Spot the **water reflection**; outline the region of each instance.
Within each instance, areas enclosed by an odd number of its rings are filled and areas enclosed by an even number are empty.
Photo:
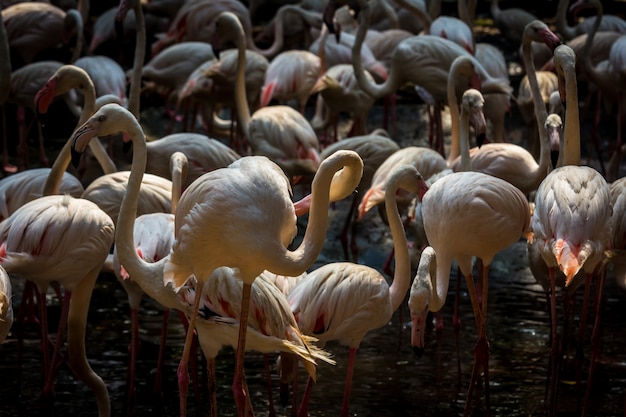
[[[455,334],[452,324],[454,293],[450,294],[442,313],[445,328],[438,333],[433,326],[428,332],[424,357],[417,359],[409,346],[408,311],[405,303],[387,326],[366,335],[357,354],[350,410],[353,416],[401,417],[462,415],[472,366],[476,330],[470,302],[463,283],[460,303],[461,329]],[[549,324],[544,291],[534,281],[525,263],[525,244],[520,242],[497,256],[493,264],[490,282],[488,327],[491,344],[490,369],[491,408],[494,416],[547,416],[544,404],[548,371]],[[60,368],[55,385],[57,397],[52,405],[39,403],[37,399],[42,383],[37,327],[29,324],[26,329],[21,360],[15,331],[0,348],[0,374],[4,378],[0,390],[0,416],[97,416],[97,410],[91,391],[75,379],[66,365]],[[89,319],[87,354],[93,368],[106,382],[109,388],[114,416],[126,416],[126,363],[129,340],[129,311],[126,295],[113,276],[102,275],[94,294]],[[158,354],[162,312],[152,301],[145,299],[140,315],[141,331],[141,347],[138,360],[134,416],[178,416],[176,371],[184,340],[184,331],[176,314],[171,315],[168,333],[162,397],[154,394],[155,367]],[[623,416],[626,384],[624,347],[626,338],[621,328],[624,321],[626,296],[609,273],[603,315],[604,330],[601,355],[594,381],[591,409],[593,415]],[[340,413],[346,369],[347,348],[331,342],[326,348],[335,354],[338,365],[320,364],[309,408],[311,417],[336,416]],[[220,416],[236,416],[231,390],[234,355],[232,349],[225,349],[217,358],[218,408]],[[257,416],[268,416],[268,400],[262,355],[251,352],[246,355],[246,372]],[[584,362],[582,385],[559,384],[559,416],[579,415],[586,384],[585,380],[588,364]],[[204,415],[208,412],[206,370],[199,355],[199,385],[190,387],[189,415]],[[381,268],[390,247],[388,233],[369,234],[372,244],[362,249],[361,257],[375,267]],[[291,405],[282,406],[279,399],[278,378],[273,365],[273,395],[278,416],[290,416]],[[478,385],[473,403],[473,415],[484,415],[484,388]],[[333,249],[320,258],[319,263],[331,261],[333,251],[340,253],[339,245],[331,236],[328,243]],[[59,308],[50,297],[50,324],[55,327]],[[589,357],[590,319],[585,346],[585,359]],[[304,389],[305,373],[300,372],[299,388]],[[583,292],[579,290],[575,326]],[[450,289],[454,292],[455,278],[453,273]],[[277,356],[270,356],[273,364]]]

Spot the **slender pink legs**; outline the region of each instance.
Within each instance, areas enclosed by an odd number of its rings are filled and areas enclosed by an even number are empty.
[[[190,353],[192,345],[196,319],[201,297],[203,282],[198,280],[196,288],[196,295],[194,300],[194,304],[192,308],[192,313],[189,322],[182,355],[177,372],[178,379],[180,408],[180,417],[186,417],[186,397],[189,385],[189,375],[188,366]]]
[[[233,392],[238,412],[239,417],[246,417],[254,415],[245,379],[244,368],[245,346],[249,312],[250,302],[251,284],[244,282],[242,300],[242,306],[240,318],[240,325],[236,357],[235,371],[233,385]]]

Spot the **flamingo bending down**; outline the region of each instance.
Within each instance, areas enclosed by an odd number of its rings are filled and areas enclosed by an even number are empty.
[[[349,357],[341,413],[342,417],[349,417],[349,404],[356,353],[361,342],[367,333],[388,323],[391,317],[403,301],[410,286],[410,260],[405,234],[395,200],[397,191],[401,188],[416,195],[421,199],[426,189],[426,185],[418,171],[411,165],[400,165],[395,168],[390,176],[385,194],[385,205],[393,241],[396,264],[392,285],[388,285],[384,276],[372,267],[346,262],[341,262],[326,264],[308,273],[290,292],[288,299],[302,332],[319,338],[319,344],[323,347],[327,341],[336,340],[349,347]],[[301,417],[308,416],[307,411],[313,380],[309,378],[298,414]]]
[[[610,189],[602,175],[590,167],[580,166],[580,134],[575,67],[576,55],[568,45],[561,45],[554,50],[554,60],[559,80],[561,97],[566,99],[563,159],[563,165],[550,173],[541,184],[535,196],[535,207],[532,219],[533,241],[538,247],[542,258],[550,270],[551,342],[551,358],[550,383],[551,406],[555,412],[557,391],[558,351],[555,290],[556,284],[556,269],[561,270],[566,275],[565,286],[569,286],[577,273],[582,269],[586,275],[586,292],[592,276],[600,264],[611,237],[612,210]],[[590,368],[590,379],[593,372]],[[589,401],[585,400],[584,408]]]
[[[445,176],[434,182],[424,196],[422,203],[422,213],[425,231],[429,245],[433,247],[437,255],[437,281],[447,283],[453,259],[456,259],[459,267],[466,279],[478,330],[478,341],[474,351],[474,364],[465,407],[465,415],[469,414],[474,384],[481,367],[484,371],[486,404],[489,409],[488,344],[486,325],[488,278],[489,267],[495,255],[503,249],[518,241],[528,229],[530,218],[530,211],[528,202],[520,190],[504,180],[477,172],[457,172]],[[464,92],[461,116],[461,136],[467,138],[469,131],[469,113],[482,111],[482,97],[478,91],[471,89]],[[482,305],[479,303],[472,272],[472,256],[480,258],[483,263],[482,277],[483,283]],[[464,144],[461,149],[462,158],[469,159],[469,149]],[[442,285],[441,294],[445,294],[448,290]]]
[[[163,274],[165,282],[172,282],[176,288],[182,287],[191,275],[195,275],[198,282],[189,328],[194,329],[203,284],[218,266],[231,266],[237,268],[244,283],[237,363],[233,387],[239,412],[251,407],[244,386],[243,363],[250,294],[250,284],[265,269],[287,276],[299,275],[315,260],[323,243],[328,217],[329,189],[333,178],[340,182],[351,184],[352,190],[358,184],[362,171],[362,161],[355,152],[339,152],[322,164],[313,181],[313,200],[309,223],[301,246],[294,251],[287,250],[286,246],[296,234],[296,217],[289,193],[289,183],[278,166],[264,157],[243,157],[226,168],[209,172],[194,182],[182,195],[176,211],[176,240],[169,257],[152,264],[141,263],[133,248],[132,227],[128,227],[135,214],[133,209],[145,167],[145,138],[138,124],[128,111],[116,105],[106,105],[74,133],[74,150],[84,151],[86,140],[95,135],[124,130],[128,132],[135,145],[135,152],[127,196],[122,205],[123,232],[118,234],[116,240],[121,262],[131,275],[137,272]],[[181,385],[181,412],[185,415],[184,396],[188,382],[186,371],[192,332],[188,331],[178,378]],[[257,238],[252,240],[240,232],[244,229],[254,230]],[[257,205],[261,202],[266,209],[260,211]],[[340,170],[339,177],[333,177]]]

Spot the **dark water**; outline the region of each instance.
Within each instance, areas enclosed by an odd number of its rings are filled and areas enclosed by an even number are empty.
[[[453,272],[450,295],[442,311],[444,329],[438,333],[433,326],[427,333],[426,351],[422,358],[416,358],[410,346],[408,310],[405,303],[385,327],[369,333],[363,341],[357,355],[350,411],[352,416],[447,416],[462,415],[473,361],[473,349],[476,338],[475,323],[463,281],[460,303],[462,324],[459,332],[454,331],[451,320],[456,276]],[[525,244],[521,242],[498,255],[492,266],[490,281],[488,326],[491,345],[490,370],[491,411],[494,416],[547,416],[544,401],[548,373],[549,325],[544,292],[534,281],[526,265]],[[15,330],[0,347],[0,416],[97,416],[97,408],[91,391],[73,377],[67,366],[62,366],[55,381],[56,397],[53,403],[43,403],[37,399],[42,384],[38,334],[36,325],[26,324],[22,361],[18,361],[18,345]],[[114,416],[128,415],[126,396],[127,349],[130,340],[128,303],[124,292],[113,276],[102,274],[94,292],[89,317],[87,355],[93,368],[107,382]],[[141,333],[141,350],[139,354],[135,416],[178,416],[178,398],[176,371],[184,339],[184,332],[177,315],[171,315],[164,370],[163,397],[153,394],[162,312],[151,300],[145,299],[140,313]],[[617,286],[609,270],[602,314],[602,350],[592,388],[591,416],[624,416],[626,385],[626,335],[623,331],[625,312],[626,292]],[[326,348],[334,354],[338,365],[321,364],[309,408],[311,416],[336,416],[340,413],[346,369],[347,348],[330,342]],[[582,364],[582,384],[571,385],[572,365],[564,365],[559,391],[558,416],[578,416],[586,387],[591,328],[589,323],[584,344],[585,360]],[[257,416],[268,416],[268,399],[262,355],[252,352],[246,355],[246,372]],[[234,352],[228,347],[217,358],[218,408],[220,417],[236,415],[231,389]],[[361,261],[382,268],[389,246],[389,236],[384,227],[366,227],[367,222],[379,222],[378,214],[364,219],[361,231],[372,243],[361,248]],[[199,355],[199,384],[196,391],[191,387],[188,399],[189,415],[208,415],[206,369]],[[290,416],[291,405],[280,405],[275,356],[271,355],[273,392],[278,416]],[[337,253],[339,245],[331,228],[327,246],[319,262],[325,262]],[[479,385],[473,404],[473,416],[486,415],[483,390]],[[55,331],[59,308],[54,296],[49,296],[51,332]],[[573,323],[577,326],[581,305],[581,287]],[[304,372],[300,372],[300,390],[304,388]],[[336,211],[342,213],[344,205],[336,205]]]

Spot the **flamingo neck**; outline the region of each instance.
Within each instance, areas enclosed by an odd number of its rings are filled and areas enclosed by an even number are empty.
[[[389,289],[390,293],[390,300],[392,307],[392,311],[396,311],[404,300],[407,293],[410,287],[411,271],[411,264],[407,241],[404,228],[399,213],[395,196],[397,191],[400,187],[396,184],[389,184],[385,192],[385,207],[392,236],[393,242],[395,262],[394,277]]]
[[[235,83],[235,99],[237,111],[237,117],[243,133],[244,137],[249,138],[249,129],[251,118],[250,110],[246,94],[245,78],[246,64],[246,42],[242,26],[238,23],[233,23],[236,28],[234,41],[238,50],[236,78]]]
[[[568,25],[567,18],[567,11],[571,0],[559,0],[555,17],[555,25],[558,32],[562,35],[565,40],[570,40],[576,36],[576,32],[574,28]]]
[[[562,161],[563,165],[580,165],[581,152],[580,151],[580,134],[577,84],[575,71],[572,65],[569,70],[564,71],[566,94],[566,102],[563,151],[564,155]]]
[[[81,91],[84,97],[84,103],[77,126],[82,126],[95,111],[96,102],[95,89],[93,82],[86,72],[77,70],[72,66],[68,66],[65,75],[71,77],[71,82],[67,88],[62,88],[57,90],[56,95],[62,94],[77,86],[82,86]],[[51,195],[55,195],[59,193],[63,175],[71,161],[71,143],[68,139],[55,160],[46,180],[43,191],[44,196]],[[98,138],[93,138],[89,145],[92,150],[100,147],[103,153],[111,164],[113,164]],[[100,163],[104,168],[109,166],[108,162],[104,160]],[[93,154],[99,155],[96,149]]]
[[[359,156],[354,152],[344,152],[327,158],[320,166],[312,182],[311,205],[307,227],[301,244],[293,252],[286,249],[274,259],[268,261],[272,266],[265,268],[279,275],[296,276],[304,272],[317,258],[324,242],[328,223],[328,208],[330,201],[330,186],[335,173],[343,168],[348,175],[338,177],[353,182],[356,187],[362,175],[363,163]]]
[[[593,2],[592,4],[596,11],[596,18],[590,32],[586,38],[583,50],[583,66],[585,71],[591,82],[602,85],[603,84],[602,80],[606,75],[593,64],[591,56],[591,49],[597,32],[600,26],[603,16],[603,5],[599,2]]]
[[[10,53],[8,42],[8,38],[5,25],[4,24],[2,16],[0,14],[0,87],[0,104],[4,104],[8,98],[10,90],[11,72],[12,72],[11,68]]]
[[[130,88],[128,102],[128,108],[138,121],[140,118],[140,100],[141,78],[143,66],[145,58],[146,40],[146,35],[145,20],[141,4],[139,0],[133,0],[133,9],[135,13],[136,25],[136,42],[132,73],[130,83]]]
[[[470,156],[469,135],[469,115],[467,111],[462,107],[460,115],[460,123],[459,127],[460,133],[459,132],[460,140],[460,156],[461,160],[460,165],[458,171],[467,172],[472,170],[472,165]]]
[[[431,275],[432,288],[431,297],[429,304],[430,311],[435,312],[439,311],[445,303],[448,292],[452,261],[441,256],[446,254],[442,253],[436,254],[437,258],[435,268],[436,266],[436,273]],[[431,271],[433,270],[433,266],[431,263]]]
[[[384,97],[394,92],[396,83],[397,71],[391,68],[387,79],[381,84],[377,84],[366,77],[362,62],[361,53],[362,46],[370,23],[371,12],[368,1],[360,0],[361,10],[361,16],[359,21],[359,25],[352,48],[352,61],[354,69],[354,74],[360,88],[364,90],[369,95],[377,99]]]
[[[121,203],[116,226],[115,243],[120,263],[128,272],[131,277],[141,277],[145,275],[146,270],[150,267],[156,267],[156,264],[148,264],[139,257],[134,246],[134,228],[141,185],[146,167],[147,160],[146,153],[146,139],[142,129],[136,119],[129,114],[124,120],[124,128],[120,130],[127,132],[131,139],[133,144],[133,155],[130,173],[128,180],[127,189]],[[167,258],[164,258],[158,263],[160,264]]]
[[[532,42],[529,38],[525,36],[523,42],[522,48],[524,64],[526,69],[534,107],[535,118],[539,136],[540,144],[540,155],[537,169],[529,174],[533,178],[529,181],[533,184],[531,188],[535,189],[545,177],[550,169],[551,160],[550,157],[550,143],[548,133],[544,127],[545,120],[547,119],[547,110],[542,98],[536,74],[531,46]]]

